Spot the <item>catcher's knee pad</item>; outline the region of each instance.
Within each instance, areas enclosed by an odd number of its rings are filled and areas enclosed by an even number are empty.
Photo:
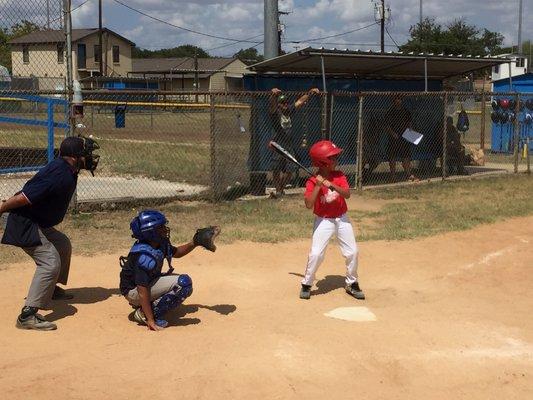
[[[192,294],[193,290],[192,280],[189,275],[185,274],[181,274],[180,276],[179,274],[177,281],[177,285],[174,286],[173,290],[175,290],[175,293],[179,294],[180,297],[183,297],[182,301],[186,298],[190,296]]]
[[[159,298],[155,300],[152,304],[154,315],[156,318],[160,318],[167,312],[181,304],[185,299],[191,295],[193,290],[191,278],[186,273],[178,276],[177,280],[171,290]]]

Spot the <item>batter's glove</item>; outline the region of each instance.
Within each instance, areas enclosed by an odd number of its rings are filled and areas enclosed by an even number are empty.
[[[216,248],[214,241],[216,237],[221,232],[220,227],[216,226],[211,226],[203,228],[197,230],[193,238],[193,242],[195,246],[201,246],[210,251],[215,252]]]

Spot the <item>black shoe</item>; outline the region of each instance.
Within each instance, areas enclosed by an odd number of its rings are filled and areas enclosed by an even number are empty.
[[[345,289],[347,293],[355,298],[360,300],[364,300],[365,296],[363,292],[360,288],[358,282],[355,282],[350,285],[346,286]]]
[[[301,288],[300,295],[300,299],[310,299],[311,295],[311,286],[309,285],[303,285],[302,283]]]
[[[65,290],[58,286],[55,286],[54,292],[52,296],[52,299],[55,300],[68,300],[73,299],[74,296],[72,294],[68,294]]]
[[[42,315],[36,313],[26,317],[24,319],[22,315],[17,318],[16,327],[20,329],[49,331],[50,330],[56,330],[57,326],[52,322],[47,321]]]

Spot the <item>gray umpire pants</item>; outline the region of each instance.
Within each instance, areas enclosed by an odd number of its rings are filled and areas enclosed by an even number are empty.
[[[69,238],[64,234],[52,227],[53,228],[39,228],[39,234],[42,244],[39,246],[22,248],[26,253],[32,257],[36,264],[36,269],[29,290],[26,300],[25,306],[34,307],[41,309],[47,309],[52,298],[56,283],[67,284],[71,258],[71,244]]]

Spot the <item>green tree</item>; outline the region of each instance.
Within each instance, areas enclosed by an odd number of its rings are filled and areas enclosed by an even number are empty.
[[[30,21],[24,20],[14,25],[10,29],[4,28],[0,28],[0,65],[4,66],[11,72],[12,68],[11,51],[11,46],[9,43],[10,40],[23,36],[34,31],[41,30],[41,27]]]
[[[248,65],[251,65],[259,62],[264,61],[264,56],[260,54],[259,54],[258,50],[254,47],[251,47],[247,49],[242,49],[233,55],[234,58],[238,58],[239,59],[243,62]]]
[[[493,32],[486,29],[481,30],[474,26],[467,23],[462,19],[455,20],[445,26],[436,23],[434,19],[426,18],[421,23],[411,26],[410,31],[410,38],[404,45],[400,46],[400,50],[406,52],[442,53],[447,54],[479,55],[483,56],[497,51],[503,42],[503,35],[497,32]]]
[[[197,54],[198,58],[212,58],[206,51],[199,47],[192,45],[187,44],[172,48],[165,49],[153,50],[141,49],[136,47],[133,49],[132,56],[134,58],[170,58],[189,57],[193,57]]]

